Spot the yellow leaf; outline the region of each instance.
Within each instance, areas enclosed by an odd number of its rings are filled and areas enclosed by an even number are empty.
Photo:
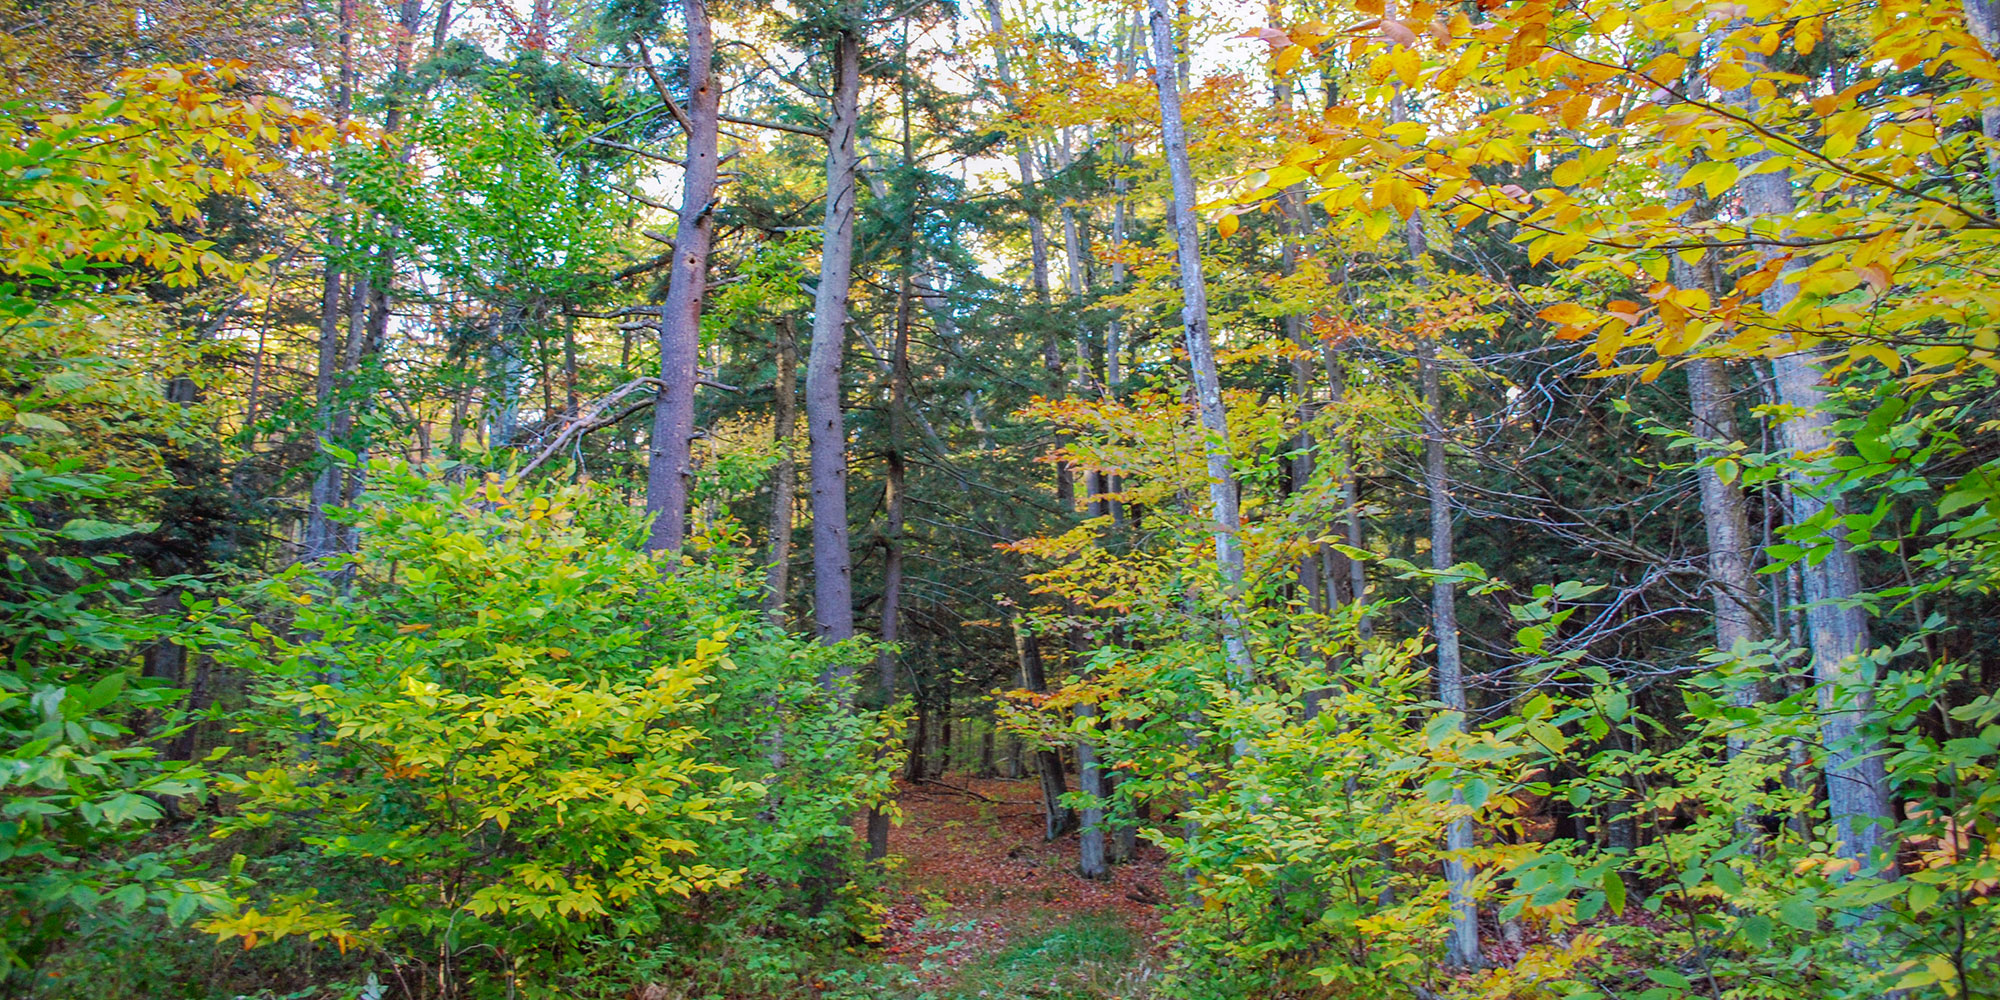
[[[1283,75],[1289,73],[1296,68],[1308,50],[1306,46],[1293,44],[1280,51],[1272,60],[1271,71],[1273,75]]]
[[[1552,305],[1544,308],[1537,313],[1538,318],[1570,326],[1586,325],[1596,321],[1598,315],[1576,303],[1566,302]]]

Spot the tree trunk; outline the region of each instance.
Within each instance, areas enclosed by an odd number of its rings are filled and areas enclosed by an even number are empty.
[[[1081,810],[1081,830],[1079,840],[1079,873],[1086,879],[1108,878],[1105,804],[1109,797],[1095,744],[1086,738],[1077,742],[1077,756],[1080,790],[1093,800]],[[1081,719],[1094,719],[1098,713],[1095,705],[1078,705],[1074,713]]]
[[[1417,337],[1416,350],[1422,398],[1421,422],[1424,439],[1424,480],[1429,509],[1429,528],[1432,569],[1442,574],[1454,565],[1452,503],[1446,458],[1444,420],[1436,341],[1428,336]],[[1449,964],[1470,968],[1481,964],[1476,902],[1470,897],[1471,870],[1459,855],[1473,847],[1474,833],[1470,817],[1460,817],[1447,823],[1443,869],[1447,881],[1452,925],[1447,946]],[[1433,581],[1431,611],[1439,700],[1447,710],[1463,714],[1467,709],[1453,582],[1441,578]],[[1421,214],[1413,214],[1405,224],[1406,245],[1418,288],[1426,291],[1428,250]],[[1398,123],[1408,120],[1399,90],[1390,104],[1392,119]],[[1463,806],[1462,794],[1454,790],[1451,802]]]
[[[851,570],[846,502],[847,462],[841,383],[854,246],[858,160],[856,145],[859,111],[860,39],[851,26],[840,31],[833,44],[834,84],[828,144],[826,209],[819,281],[815,294],[814,323],[806,376],[805,400],[809,434],[816,635],[824,642],[839,642],[854,636]],[[827,679],[847,699],[846,682],[852,668],[840,667]]]
[[[1076,818],[1073,810],[1061,803],[1061,797],[1067,792],[1066,781],[1060,757],[1053,749],[1037,749],[1035,756],[1040,778],[1045,819],[1045,839],[1052,841],[1075,828]],[[1023,687],[1034,694],[1046,693],[1047,687],[1038,639],[1020,617],[1014,619],[1014,631]]]
[[[906,232],[896,311],[896,325],[891,354],[891,391],[888,444],[885,454],[885,511],[883,589],[881,601],[880,637],[882,645],[877,654],[878,686],[884,707],[893,703],[896,684],[900,603],[903,574],[904,489],[905,465],[902,445],[909,386],[909,345],[914,297],[914,232]],[[871,808],[868,818],[868,858],[875,861],[887,856],[889,824],[887,814]],[[906,128],[905,153],[911,152]]]
[[[2000,56],[2000,0],[1964,0],[1963,4],[1970,32],[1990,56]],[[1992,198],[1992,211],[2000,211],[2000,105],[1989,103],[1981,109],[1981,132],[1986,142],[1985,169],[1989,192]]]
[[[1029,232],[1031,283],[1037,305],[1042,307],[1042,341],[1044,369],[1049,380],[1051,397],[1060,398],[1064,387],[1062,356],[1055,329],[1048,323],[1047,310],[1051,300],[1048,261],[1048,241],[1036,179],[1036,169],[1033,145],[1026,135],[1018,135],[1013,142],[1016,164],[1021,180],[1021,201]],[[990,28],[995,37],[996,68],[1004,89],[1011,92],[1015,84],[1004,38],[1005,24],[999,0],[984,0]],[[1056,467],[1056,493],[1059,504],[1065,512],[1073,507],[1073,490],[1068,465],[1059,462]],[[1010,97],[1005,104],[1010,114],[1017,110]]]
[[[1206,433],[1205,446],[1211,518],[1217,564],[1228,592],[1224,597],[1224,644],[1233,686],[1246,687],[1252,679],[1252,663],[1234,610],[1244,584],[1244,563],[1238,537],[1240,511],[1232,469],[1229,430],[1217,372],[1201,257],[1195,186],[1190,164],[1179,90],[1173,71],[1172,17],[1164,0],[1149,0],[1150,27],[1154,51],[1154,72],[1162,119],[1163,141],[1170,177],[1186,342],[1201,422]],[[1237,751],[1247,749],[1239,739]]]
[[[774,624],[783,625],[785,621],[797,485],[797,463],[794,447],[797,419],[796,378],[797,346],[793,319],[783,314],[775,324],[777,373],[774,382],[774,439],[778,442],[779,458],[773,470],[773,494],[770,524],[765,609]]]
[[[906,743],[905,777],[911,781],[920,781],[927,777],[929,729],[928,721],[930,713],[924,699],[920,697],[915,700],[913,707],[913,718],[909,736]]]
[[[1422,425],[1424,436],[1424,479],[1429,508],[1431,563],[1434,571],[1445,572],[1454,564],[1451,496],[1446,460],[1442,401],[1435,341],[1420,336],[1416,348],[1422,395]],[[1446,856],[1443,865],[1449,889],[1453,925],[1448,946],[1451,963],[1464,967],[1476,966],[1481,962],[1476,905],[1469,893],[1470,869],[1458,855],[1473,848],[1473,827],[1469,816],[1451,820],[1446,827]],[[1432,626],[1436,652],[1436,679],[1440,700],[1447,710],[1464,713],[1468,706],[1464,685],[1455,603],[1455,583],[1440,578],[1432,584]],[[1426,251],[1418,219],[1412,218],[1408,231],[1412,259],[1420,264]],[[1453,792],[1453,805],[1463,805],[1462,795]]]
[[[1797,562],[1803,583],[1810,654],[1819,697],[1829,812],[1838,834],[1837,854],[1866,870],[1876,869],[1893,878],[1896,866],[1890,793],[1878,737],[1865,728],[1873,706],[1874,665],[1868,658],[1871,641],[1867,612],[1847,602],[1863,591],[1858,562],[1841,529],[1834,528],[1832,550],[1819,562]],[[1777,401],[1798,410],[1779,426],[1782,447],[1796,457],[1831,455],[1837,445],[1821,385],[1825,374],[1817,358],[1805,351],[1796,351],[1772,359]],[[1748,216],[1764,220],[1779,233],[1796,210],[1788,171],[1753,173],[1745,171],[1739,187]],[[1835,505],[1823,494],[1824,477],[1801,470],[1791,482],[1790,519],[1794,525],[1809,523]],[[1781,279],[1762,293],[1763,309],[1772,316],[1782,315],[1796,299],[1797,286]],[[1755,97],[1740,91],[1733,99],[1754,110]],[[1760,249],[1767,260],[1785,252],[1768,243]]]
[[[654,519],[647,545],[648,551],[667,554],[667,568],[677,559],[685,531],[690,481],[697,362],[700,348],[700,323],[713,235],[713,211],[718,178],[718,140],[720,93],[712,74],[715,42],[705,0],[682,0],[688,33],[687,72],[687,144],[683,188],[666,300],[660,311],[661,388],[654,406],[652,438],[648,465],[646,507]]]
[[[301,555],[305,561],[318,561],[334,554],[340,548],[335,527],[328,514],[340,502],[341,476],[325,447],[333,441],[334,408],[341,353],[341,320],[344,303],[342,273],[338,260],[345,248],[338,213],[329,218],[329,240],[323,274],[321,314],[315,380],[315,423],[325,464],[317,473],[309,491],[307,517]],[[336,127],[345,125],[351,113],[355,75],[352,41],[355,15],[354,0],[339,0],[338,11],[339,69],[334,114]],[[336,206],[344,196],[345,182],[337,177],[332,185]]]
[[[1713,595],[1717,650],[1728,652],[1757,638],[1755,603],[1757,599],[1753,568],[1753,543],[1748,523],[1745,495],[1737,481],[1724,482],[1714,465],[1705,465],[1697,471],[1708,546],[1707,563]],[[1739,440],[1727,368],[1718,358],[1696,358],[1690,362],[1687,371],[1694,434],[1702,441],[1716,444],[1698,444],[1698,453],[1706,458],[1729,454],[1726,445]],[[1755,703],[1755,689],[1747,688],[1737,693],[1738,705]]]

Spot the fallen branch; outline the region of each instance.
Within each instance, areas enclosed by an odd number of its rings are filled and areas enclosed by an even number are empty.
[[[924,778],[912,779],[915,783],[940,787],[972,797],[984,802],[995,804],[1017,804],[1004,802],[990,798],[971,789],[949,784],[939,780]]]
[[[528,463],[515,474],[517,478],[523,478],[560,453],[573,441],[592,430],[618,422],[637,410],[652,403],[651,399],[643,400],[612,418],[603,417],[605,413],[617,401],[641,389],[652,389],[656,395],[664,383],[657,377],[641,377],[625,384],[595,402],[581,415],[562,429],[551,443],[546,446]]]

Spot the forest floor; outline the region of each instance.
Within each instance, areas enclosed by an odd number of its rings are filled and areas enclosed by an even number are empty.
[[[905,817],[890,839],[896,871],[881,944],[884,962],[909,970],[903,982],[916,998],[943,1000],[1058,998],[1062,1000],[1131,1000],[1144,996],[1159,967],[1159,905],[1167,899],[1161,885],[1163,854],[1143,842],[1133,863],[1113,866],[1109,880],[1085,880],[1076,873],[1077,835],[1045,842],[1038,785],[1032,780],[980,779],[951,774],[942,781],[905,785],[899,801]]]

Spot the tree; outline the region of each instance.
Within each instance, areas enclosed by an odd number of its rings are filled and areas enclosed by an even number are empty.
[[[687,108],[676,114],[687,134],[682,193],[666,301],[660,311],[661,388],[655,406],[647,485],[647,509],[656,517],[648,547],[676,559],[682,544],[688,499],[697,361],[700,348],[702,302],[707,283],[717,185],[720,90],[713,78],[715,41],[706,0],[684,0],[682,6],[687,28]],[[641,48],[641,55],[663,105],[676,106]]]

